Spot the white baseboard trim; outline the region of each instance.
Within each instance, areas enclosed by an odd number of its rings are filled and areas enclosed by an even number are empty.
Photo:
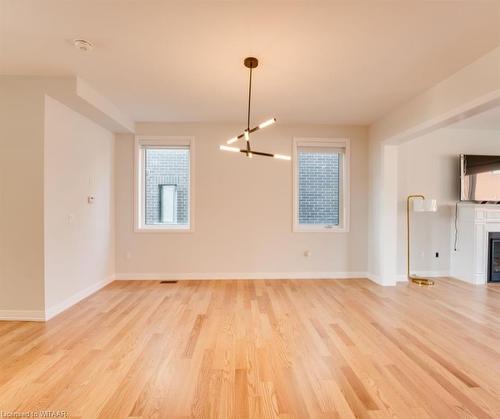
[[[116,280],[210,280],[241,279],[331,279],[344,279],[365,278],[369,277],[367,272],[252,272],[250,273],[118,273],[115,277]]]
[[[104,280],[94,284],[79,292],[75,294],[61,302],[45,310],[44,320],[49,320],[82,300],[98,291],[110,283],[115,279],[114,275]]]
[[[373,274],[370,273],[368,277],[370,280],[378,285],[386,287],[391,286],[395,286],[399,280],[398,277],[397,277],[391,281],[383,280],[380,276]]]
[[[45,312],[42,310],[0,310],[0,321],[4,320],[7,321],[45,321]]]
[[[378,285],[382,286],[386,286],[388,284],[384,284],[381,280],[381,278],[377,275],[370,273],[368,273],[367,276],[367,278]]]
[[[471,274],[471,275],[467,277],[456,275],[454,273],[450,273],[450,277],[469,284],[474,285],[487,285],[488,283],[486,279],[484,278],[485,274],[478,275],[476,274]]]
[[[414,271],[411,273],[417,276],[432,278],[441,277],[449,277],[451,272],[447,271]],[[405,274],[399,274],[397,278],[398,283],[399,282],[407,282],[407,275]]]

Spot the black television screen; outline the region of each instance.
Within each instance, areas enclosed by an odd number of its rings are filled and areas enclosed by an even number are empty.
[[[500,156],[482,155],[460,155],[461,179],[461,201],[488,202],[500,202]]]

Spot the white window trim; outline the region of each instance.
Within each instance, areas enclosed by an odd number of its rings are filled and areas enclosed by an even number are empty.
[[[326,233],[342,233],[349,232],[350,206],[350,140],[347,138],[293,138],[293,211],[292,232],[304,232],[309,233],[313,232]],[[342,170],[342,181],[340,185],[341,203],[339,210],[339,226],[317,225],[300,225],[298,221],[298,172],[297,168],[298,162],[298,155],[297,150],[299,146],[318,147],[341,148],[345,150],[343,159]]]
[[[182,136],[135,136],[134,153],[134,232],[139,233],[189,233],[194,232],[195,185],[195,144],[194,137]],[[144,153],[141,153],[141,146],[188,146],[190,151],[190,185],[189,208],[189,222],[188,226],[165,225],[161,226],[157,225],[151,226],[146,225],[142,218],[145,207],[144,186],[143,161]]]

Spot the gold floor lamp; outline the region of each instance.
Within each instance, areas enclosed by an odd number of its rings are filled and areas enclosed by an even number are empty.
[[[433,286],[435,282],[431,279],[420,277],[415,275],[411,275],[410,266],[411,243],[410,232],[410,206],[413,201],[413,210],[417,212],[437,212],[437,204],[436,200],[432,199],[427,199],[422,195],[408,195],[406,204],[407,226],[407,274],[408,280],[421,286]]]

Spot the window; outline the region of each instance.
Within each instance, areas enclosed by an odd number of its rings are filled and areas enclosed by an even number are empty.
[[[294,231],[341,232],[348,231],[348,189],[349,141],[345,139],[294,139]]]
[[[141,137],[136,140],[136,165],[137,169],[136,192],[136,231],[192,231],[192,168],[194,143],[192,138],[153,138]]]
[[[166,224],[174,224],[177,220],[177,184],[172,185],[159,185],[160,189],[160,217],[161,223]]]

